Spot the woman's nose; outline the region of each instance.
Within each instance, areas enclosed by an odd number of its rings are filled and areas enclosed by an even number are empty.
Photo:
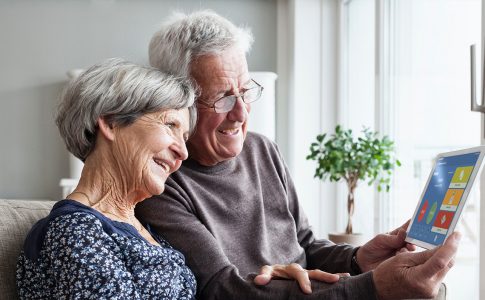
[[[188,157],[188,152],[185,141],[183,137],[179,138],[176,138],[171,148],[175,155],[175,159],[182,160],[186,160]]]

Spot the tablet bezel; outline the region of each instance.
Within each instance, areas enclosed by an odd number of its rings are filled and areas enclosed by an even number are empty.
[[[415,220],[427,189],[435,171],[437,163],[440,158],[480,152],[479,156],[466,186],[455,214],[446,235],[445,240],[453,233],[462,213],[463,209],[466,204],[469,194],[474,185],[476,177],[482,170],[485,153],[485,145],[471,148],[448,152],[438,154],[435,159],[433,166],[422,192],[418,203],[410,223],[409,224],[406,233],[408,234]],[[413,238],[407,236],[405,240],[407,242],[421,247],[427,249],[432,249],[441,245],[435,245]]]

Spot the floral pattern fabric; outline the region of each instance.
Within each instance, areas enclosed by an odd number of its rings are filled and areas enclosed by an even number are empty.
[[[150,244],[129,224],[110,220],[85,211],[58,215],[48,223],[40,250],[36,257],[24,249],[19,258],[17,266],[17,283],[20,299],[194,299],[196,290],[195,277],[185,264],[183,255],[158,236],[153,235],[161,247]],[[31,232],[26,241],[26,248],[30,239],[37,239]]]

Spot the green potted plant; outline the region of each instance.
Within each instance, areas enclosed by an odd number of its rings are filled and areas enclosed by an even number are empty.
[[[387,136],[380,138],[378,133],[364,128],[362,137],[354,138],[351,129],[342,129],[340,125],[336,125],[335,132],[331,135],[323,134],[319,134],[314,142],[310,145],[310,154],[305,158],[308,160],[315,160],[317,164],[314,177],[323,180],[328,180],[335,182],[342,180],[346,182],[348,189],[347,205],[348,215],[348,220],[345,234],[330,234],[330,239],[337,243],[342,242],[357,244],[362,243],[361,238],[355,236],[352,225],[352,217],[354,213],[355,200],[354,195],[359,180],[367,181],[369,185],[376,184],[379,192],[384,189],[389,192],[391,175],[395,167],[402,165],[394,156],[394,142],[390,140]]]

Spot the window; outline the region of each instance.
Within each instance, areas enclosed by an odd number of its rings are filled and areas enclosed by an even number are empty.
[[[339,121],[359,131],[362,125],[371,126],[383,133],[390,135],[396,142],[398,157],[404,165],[397,171],[390,195],[375,193],[374,210],[367,213],[375,216],[374,231],[378,232],[397,227],[411,217],[430,171],[433,157],[440,152],[480,145],[480,115],[470,111],[470,72],[469,45],[474,44],[480,45],[481,36],[481,0],[353,0],[341,2],[342,17],[341,29],[343,56],[341,60],[341,99],[340,112],[343,116]],[[477,184],[458,229],[464,234],[455,266],[445,279],[452,299],[478,299],[478,236],[479,198]],[[357,221],[369,223],[365,216],[359,216]],[[374,196],[366,192],[369,199]]]

